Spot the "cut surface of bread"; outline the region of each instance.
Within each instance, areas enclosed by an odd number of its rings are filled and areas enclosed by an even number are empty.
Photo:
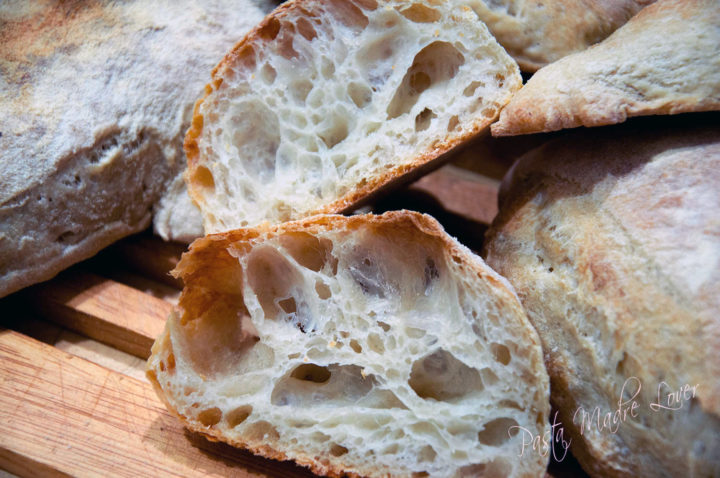
[[[191,204],[181,179],[171,183],[185,167],[183,140],[192,116],[192,105],[202,91],[207,72],[239,36],[262,19],[265,12],[250,0],[174,1],[74,2],[7,0],[0,4],[0,147],[0,296],[51,277],[61,270],[92,255],[115,240],[148,227],[154,215],[156,232],[167,239],[190,240],[203,233],[200,211]],[[243,14],[227,15],[229,8]]]
[[[581,126],[599,126],[624,122],[626,117],[716,110],[720,109],[720,56],[717,51],[720,40],[720,2],[716,0],[661,0],[645,8],[603,42],[582,52],[568,56],[538,71],[518,93],[501,113],[499,121],[492,125],[492,135],[505,136],[550,131]]]
[[[450,149],[485,130],[521,84],[518,68],[465,1],[405,0],[340,0],[336,1],[300,0],[282,5],[233,48],[215,70],[205,97],[197,103],[192,127],[184,142],[189,162],[186,177],[191,195],[202,210],[206,232],[216,232],[268,222],[276,223],[316,214],[343,212],[378,189],[439,158]]]
[[[557,1],[535,0],[471,0],[469,3],[481,20],[485,22],[498,41],[518,63],[523,71],[532,72],[567,55],[584,50],[593,44],[603,40],[640,10],[656,0],[571,0]]]
[[[720,466],[720,221],[720,115],[701,114],[698,119],[677,117],[572,134],[552,141],[517,162],[502,194],[500,213],[487,236],[487,263],[511,280],[541,338],[551,384],[551,398],[572,438],[572,452],[591,476],[652,477],[717,476]]]
[[[186,282],[178,311],[169,318],[165,331],[157,340],[148,363],[148,376],[166,405],[192,430],[272,458],[291,459],[321,474],[360,476],[484,476],[489,477],[542,476],[548,456],[526,450],[520,459],[524,439],[549,433],[548,382],[537,337],[510,286],[476,256],[445,233],[434,219],[417,213],[399,211],[380,215],[337,216],[323,215],[277,226],[243,229],[208,236],[193,243],[175,271]]]

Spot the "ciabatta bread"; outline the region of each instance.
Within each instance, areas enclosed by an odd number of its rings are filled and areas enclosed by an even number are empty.
[[[720,2],[716,0],[661,0],[644,9],[603,42],[583,52],[568,56],[538,71],[504,109],[498,122],[492,125],[493,136],[505,136],[550,131],[581,126],[598,126],[624,122],[626,117],[716,110],[720,109],[720,56],[717,52],[720,41]]]
[[[720,117],[701,115],[697,119],[681,118],[589,131],[558,138],[518,161],[503,193],[500,214],[487,236],[487,262],[511,281],[540,335],[552,386],[551,399],[560,411],[564,429],[572,435],[572,451],[587,472],[596,477],[648,477],[717,476],[720,469],[720,220]]]
[[[174,272],[186,281],[178,312],[171,316],[148,361],[148,376],[166,405],[192,430],[272,458],[291,459],[321,474],[360,476],[448,477],[453,476],[534,477],[543,475],[548,457],[527,447],[521,459],[523,441],[549,433],[548,384],[538,340],[510,286],[476,256],[445,233],[433,218],[416,213],[404,211],[375,216],[318,216],[301,221],[211,235],[195,241]]]
[[[498,41],[518,63],[523,71],[533,72],[544,66],[570,54],[584,50],[593,44],[601,41],[626,22],[642,8],[656,0],[569,0],[557,1],[535,0],[471,0],[470,5],[481,20],[485,22]]]
[[[454,147],[486,129],[522,82],[518,68],[465,1],[403,0],[295,0],[280,6],[246,37],[236,45],[214,71],[206,96],[197,103],[192,127],[184,143],[189,162],[186,177],[191,195],[201,208],[206,232],[216,232],[268,222],[276,223],[320,213],[343,212],[387,184],[429,164]]]
[[[191,116],[193,102],[202,91],[207,72],[240,35],[262,19],[265,12],[250,0],[175,1],[73,2],[9,0],[0,3],[0,147],[0,296],[50,277],[122,237],[148,227],[154,212],[156,232],[168,239],[189,239],[203,233],[199,211],[191,204],[181,180],[168,185],[186,167],[182,144]]]

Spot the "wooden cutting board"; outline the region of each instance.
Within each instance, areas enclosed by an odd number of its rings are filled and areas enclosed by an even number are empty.
[[[184,429],[178,420],[168,413],[142,374],[153,340],[161,331],[168,314],[179,296],[180,284],[168,274],[186,246],[165,243],[147,233],[125,239],[89,261],[76,266],[48,282],[30,288],[0,301],[3,317],[0,323],[0,468],[20,476],[116,476],[120,477],[163,476],[311,477],[315,475],[291,463],[263,459],[220,443],[213,443]],[[449,231],[472,249],[479,250],[485,229],[496,212],[495,200],[502,171],[502,161],[487,177],[465,168],[446,166],[377,204],[376,211],[405,207],[433,214]],[[569,476],[578,476],[576,468]],[[562,471],[555,476],[568,476]]]

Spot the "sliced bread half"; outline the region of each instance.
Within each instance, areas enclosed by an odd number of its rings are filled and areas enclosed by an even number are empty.
[[[196,104],[193,125],[184,141],[189,163],[186,175],[190,193],[202,210],[206,232],[216,232],[268,222],[278,223],[320,213],[343,212],[379,188],[433,162],[454,147],[486,129],[522,82],[518,68],[465,1],[349,0],[326,1],[301,0],[283,4],[235,46],[214,71],[205,97]]]
[[[402,210],[378,216],[317,216],[301,221],[212,235],[195,241],[174,272],[186,281],[178,312],[171,316],[148,361],[148,376],[166,405],[192,430],[272,458],[291,459],[321,474],[359,476],[542,476],[548,455],[529,446],[533,437],[548,437],[548,383],[538,339],[510,285],[461,244],[449,237],[431,217]]]

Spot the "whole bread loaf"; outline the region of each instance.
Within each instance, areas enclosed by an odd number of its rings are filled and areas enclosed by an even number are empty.
[[[535,0],[473,0],[469,3],[480,19],[485,22],[498,41],[518,63],[523,71],[532,72],[567,55],[581,51],[596,43],[601,41],[626,22],[642,8],[656,0],[569,0],[557,1]]]
[[[400,211],[381,215],[317,216],[301,221],[214,234],[195,241],[174,272],[186,282],[177,312],[169,318],[165,331],[154,344],[147,375],[166,404],[190,429],[271,458],[292,459],[320,474],[337,476],[530,477],[544,474],[548,455],[526,451],[524,458],[518,458],[530,436],[549,436],[548,383],[538,339],[511,287],[476,256],[445,233],[434,219],[414,212]]]
[[[403,0],[296,0],[279,7],[232,49],[215,70],[205,96],[197,103],[192,127],[184,143],[189,162],[186,177],[191,195],[202,210],[206,232],[216,232],[268,222],[276,223],[320,213],[343,212],[384,186],[430,165],[447,151],[486,129],[521,84],[518,68],[465,1]]]
[[[207,73],[235,40],[263,18],[265,7],[248,0],[126,2],[38,1],[0,1],[0,103],[3,111],[0,122],[0,297],[35,282],[50,278],[60,270],[91,255],[121,237],[148,227],[154,212],[156,231],[165,238],[190,239],[202,233],[200,213],[191,203],[179,174],[186,167],[182,144],[191,116],[192,104],[202,90]]]
[[[504,109],[498,122],[492,125],[493,136],[505,136],[550,131],[581,126],[598,126],[624,122],[626,117],[716,110],[720,109],[720,56],[717,52],[720,41],[720,0],[661,0],[644,9],[603,42],[582,52],[568,56],[538,71]]]
[[[551,383],[551,399],[560,412],[564,428],[572,434],[572,451],[587,472],[594,476],[652,477],[718,476],[720,469],[720,218],[720,116],[706,114],[694,119],[682,118],[580,132],[559,138],[528,154],[516,164],[503,190],[500,213],[487,236],[486,261],[514,285],[541,339]]]

